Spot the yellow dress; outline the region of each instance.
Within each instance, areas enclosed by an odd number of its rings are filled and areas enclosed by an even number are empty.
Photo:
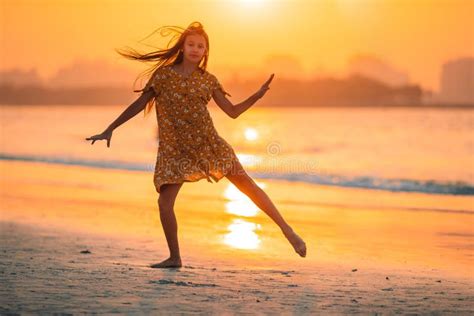
[[[168,65],[158,69],[148,84],[155,90],[155,106],[158,125],[158,147],[154,175],[154,183],[156,191],[160,194],[160,185],[168,183],[194,182],[204,178],[212,183],[211,179],[217,182],[233,169],[234,164],[238,159],[232,147],[220,136],[215,128],[207,107],[215,89],[221,89],[223,93],[228,94],[214,75],[198,67],[190,76],[183,76]]]

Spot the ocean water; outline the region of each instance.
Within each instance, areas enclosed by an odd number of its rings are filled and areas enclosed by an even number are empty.
[[[209,109],[218,132],[235,150],[248,173],[257,178],[297,181],[308,183],[391,191],[420,192],[435,194],[474,195],[474,110],[464,109],[368,108],[259,108],[258,103],[236,119],[232,119],[211,103]],[[61,164],[153,172],[158,147],[156,118],[154,111],[146,117],[140,113],[114,131],[110,149],[103,140],[92,145],[85,138],[101,132],[128,106],[57,106],[42,105],[38,106],[0,106],[1,131],[0,160],[38,161]]]

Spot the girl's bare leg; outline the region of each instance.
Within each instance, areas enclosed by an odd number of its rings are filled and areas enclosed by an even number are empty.
[[[170,253],[170,257],[164,261],[150,265],[153,268],[166,268],[181,267],[182,265],[179,248],[177,232],[177,222],[174,210],[174,204],[178,193],[183,184],[183,183],[176,184],[163,184],[160,188],[160,193],[158,201],[160,216],[160,218],[167,241]]]
[[[264,212],[279,226],[285,236],[291,244],[296,252],[302,257],[306,257],[306,244],[293,230],[284,219],[268,196],[254,181],[245,171],[239,161],[234,166],[233,170],[226,175],[226,176],[241,192],[245,194]]]

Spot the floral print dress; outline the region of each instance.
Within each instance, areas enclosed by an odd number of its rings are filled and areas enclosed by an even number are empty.
[[[155,92],[155,106],[158,125],[158,147],[154,175],[154,183],[156,191],[160,193],[161,184],[172,183],[194,182],[205,178],[212,183],[211,179],[217,182],[231,170],[238,159],[233,149],[218,133],[215,128],[207,107],[214,90],[219,89],[228,94],[214,75],[198,67],[190,76],[181,75],[169,65],[157,69],[144,90],[152,87]]]

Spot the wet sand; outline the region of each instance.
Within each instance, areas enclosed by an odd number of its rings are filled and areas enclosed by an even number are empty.
[[[161,227],[151,173],[109,170],[38,163],[1,161],[0,282],[0,313],[75,313],[86,312],[109,313],[294,313],[299,314],[326,313],[409,313],[470,314],[474,311],[473,236],[472,197],[440,196],[348,189],[283,182],[259,181],[290,224],[306,241],[309,250],[306,259],[296,255],[274,223],[260,211],[256,212],[230,188],[227,180],[212,185],[204,181],[184,185],[175,204],[183,264],[180,269],[152,269],[147,265],[163,260],[169,254]]]

